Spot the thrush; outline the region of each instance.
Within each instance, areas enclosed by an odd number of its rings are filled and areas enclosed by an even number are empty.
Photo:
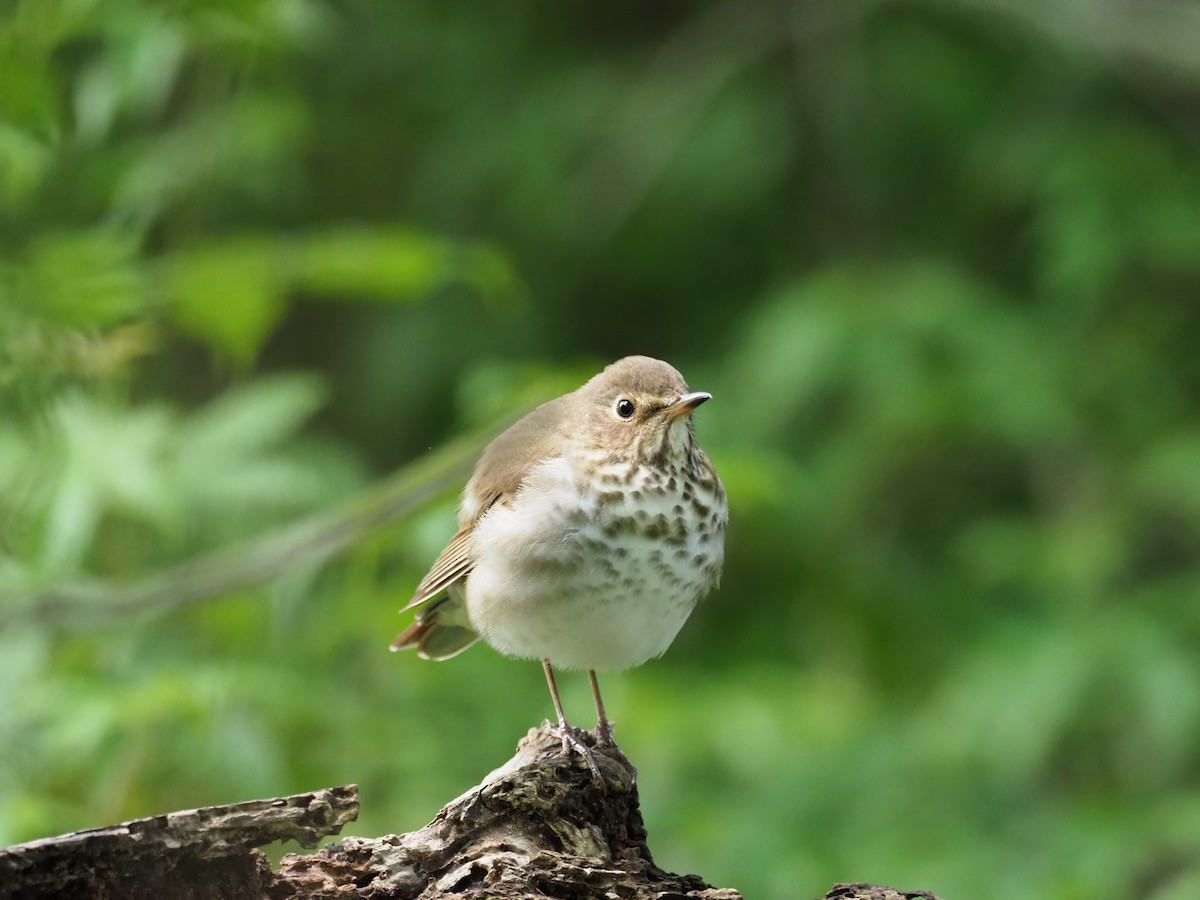
[[[442,660],[455,656],[481,638],[504,655],[541,660],[553,702],[565,756],[576,749],[599,779],[594,756],[565,718],[553,668],[587,670],[597,712],[596,745],[616,746],[595,671],[629,669],[665,652],[700,599],[717,584],[722,567],[727,508],[724,490],[711,462],[696,442],[691,414],[712,395],[690,391],[682,376],[668,364],[642,355],[618,360],[575,391],[541,405],[486,446],[463,493],[458,514],[458,530],[424,577],[404,611],[417,609],[415,621],[393,641],[391,650],[416,648],[423,658]]]

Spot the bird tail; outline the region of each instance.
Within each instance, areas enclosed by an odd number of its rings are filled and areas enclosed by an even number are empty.
[[[457,655],[479,640],[479,635],[469,624],[460,600],[446,596],[419,612],[416,620],[390,643],[390,651],[417,649],[422,659],[445,660]]]

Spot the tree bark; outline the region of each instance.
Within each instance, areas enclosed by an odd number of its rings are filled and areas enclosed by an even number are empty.
[[[358,815],[357,787],[353,785],[280,798],[175,812],[101,828],[96,828],[0,849],[0,898],[162,898],[238,900],[263,897],[273,875],[264,856],[254,848],[280,840],[294,840],[309,848]]]
[[[653,861],[638,803],[635,769],[618,749],[594,749],[604,783],[595,780],[579,758],[562,758],[561,742],[544,726],[527,734],[511,760],[444,808],[428,826],[415,832],[372,839],[347,837],[310,855],[288,854],[275,872],[257,847],[286,838],[310,847],[358,815],[357,787],[349,786],[269,800],[180,812],[0,849],[0,897],[183,898],[234,900],[352,900],[466,900],[618,898],[622,900],[741,900],[737,890],[711,887],[697,875],[677,875],[662,870]],[[835,885],[826,900],[937,900],[926,892],[899,892],[872,884]]]

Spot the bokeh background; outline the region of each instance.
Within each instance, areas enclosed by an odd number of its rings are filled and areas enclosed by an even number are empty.
[[[386,651],[413,587],[452,532],[456,495],[475,452],[510,419],[630,352],[665,357],[715,399],[697,414],[698,433],[727,484],[732,513],[725,578],[663,659],[602,680],[621,741],[637,765],[656,860],[763,899],[819,896],[833,880],[876,881],[957,898],[1197,898],[1200,883],[1200,7],[1184,0],[881,0],[454,3],[442,0],[8,0],[0,19],[0,844],[161,812],[359,782],[364,810],[349,834],[411,831],[494,766],[551,710],[539,667],[479,648],[440,666]],[[569,711],[592,724],[584,677],[563,677]]]

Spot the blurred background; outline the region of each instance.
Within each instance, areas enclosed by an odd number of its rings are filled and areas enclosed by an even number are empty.
[[[8,0],[0,17],[0,845],[176,809],[359,783],[364,807],[352,835],[410,831],[508,757],[518,738],[552,711],[539,667],[477,647],[446,665],[386,652],[413,588],[453,531],[456,495],[479,448],[516,416],[632,352],[664,357],[715,398],[695,419],[732,502],[725,579],[661,660],[602,679],[621,742],[637,766],[656,861],[761,899],[818,896],[834,881],[873,881],[960,898],[1196,898],[1200,883],[1200,7],[1183,0],[863,0],[470,4],[432,0]],[[586,678],[562,677],[569,714],[592,725]]]

